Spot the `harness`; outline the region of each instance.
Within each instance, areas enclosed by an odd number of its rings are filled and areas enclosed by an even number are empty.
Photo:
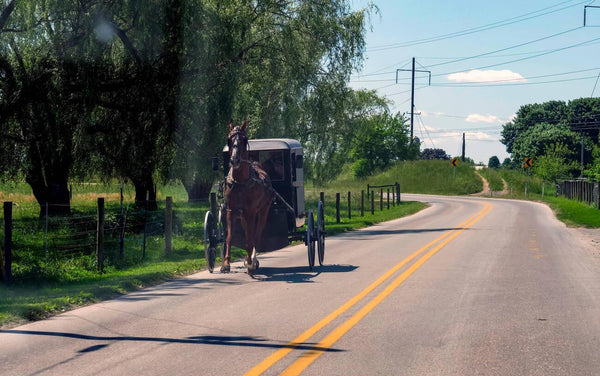
[[[233,168],[230,169],[225,181],[225,183],[230,190],[246,189],[250,189],[254,186],[259,185],[265,188],[270,196],[269,200],[273,201],[274,197],[277,193],[272,187],[268,175],[259,172],[256,167],[258,167],[258,163],[243,159],[240,162],[250,164],[249,173],[250,175],[248,179],[242,182],[237,180],[233,177]],[[243,213],[243,194],[236,194],[235,196],[237,211],[237,216],[241,217]],[[233,210],[227,207],[227,212],[232,212]]]

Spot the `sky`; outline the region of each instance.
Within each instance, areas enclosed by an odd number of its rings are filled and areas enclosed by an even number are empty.
[[[579,98],[600,95],[600,1],[562,0],[508,0],[500,1],[478,0],[373,0],[379,10],[371,14],[366,40],[366,51],[363,66],[350,77],[351,88],[374,90],[391,101],[391,111],[405,113],[410,119],[412,57],[416,64],[415,85],[413,133],[421,140],[421,148],[442,148],[451,156],[460,156],[462,152],[462,133],[466,139],[466,156],[477,162],[488,163],[490,157],[497,156],[501,162],[510,156],[500,141],[502,126],[513,118],[522,105],[557,100],[568,101]],[[354,9],[361,9],[368,5],[368,0],[351,0]]]

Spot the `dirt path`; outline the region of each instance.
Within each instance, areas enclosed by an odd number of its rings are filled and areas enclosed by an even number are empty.
[[[483,183],[483,191],[479,192],[472,195],[479,196],[492,196],[495,194],[496,196],[500,196],[507,195],[508,193],[508,186],[507,182],[503,179],[502,178],[503,186],[503,190],[499,192],[495,191],[494,193],[490,188],[489,182],[479,173],[480,172],[475,171],[475,174],[479,176],[481,179]]]

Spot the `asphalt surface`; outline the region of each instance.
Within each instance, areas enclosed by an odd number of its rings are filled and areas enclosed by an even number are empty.
[[[255,278],[248,276],[240,263],[232,264],[232,274],[200,273],[102,303],[72,311],[49,319],[0,332],[0,375],[241,375],[245,374],[368,375],[600,375],[600,254],[557,220],[546,206],[529,202],[467,197],[403,195],[402,199],[426,201],[431,206],[416,215],[326,239],[325,265],[309,271],[305,246],[295,246],[259,256],[261,267]]]

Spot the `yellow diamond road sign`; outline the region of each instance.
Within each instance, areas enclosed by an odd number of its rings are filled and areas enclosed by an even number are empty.
[[[527,168],[532,167],[532,158],[528,157],[526,157],[525,160],[524,164],[524,168]]]

